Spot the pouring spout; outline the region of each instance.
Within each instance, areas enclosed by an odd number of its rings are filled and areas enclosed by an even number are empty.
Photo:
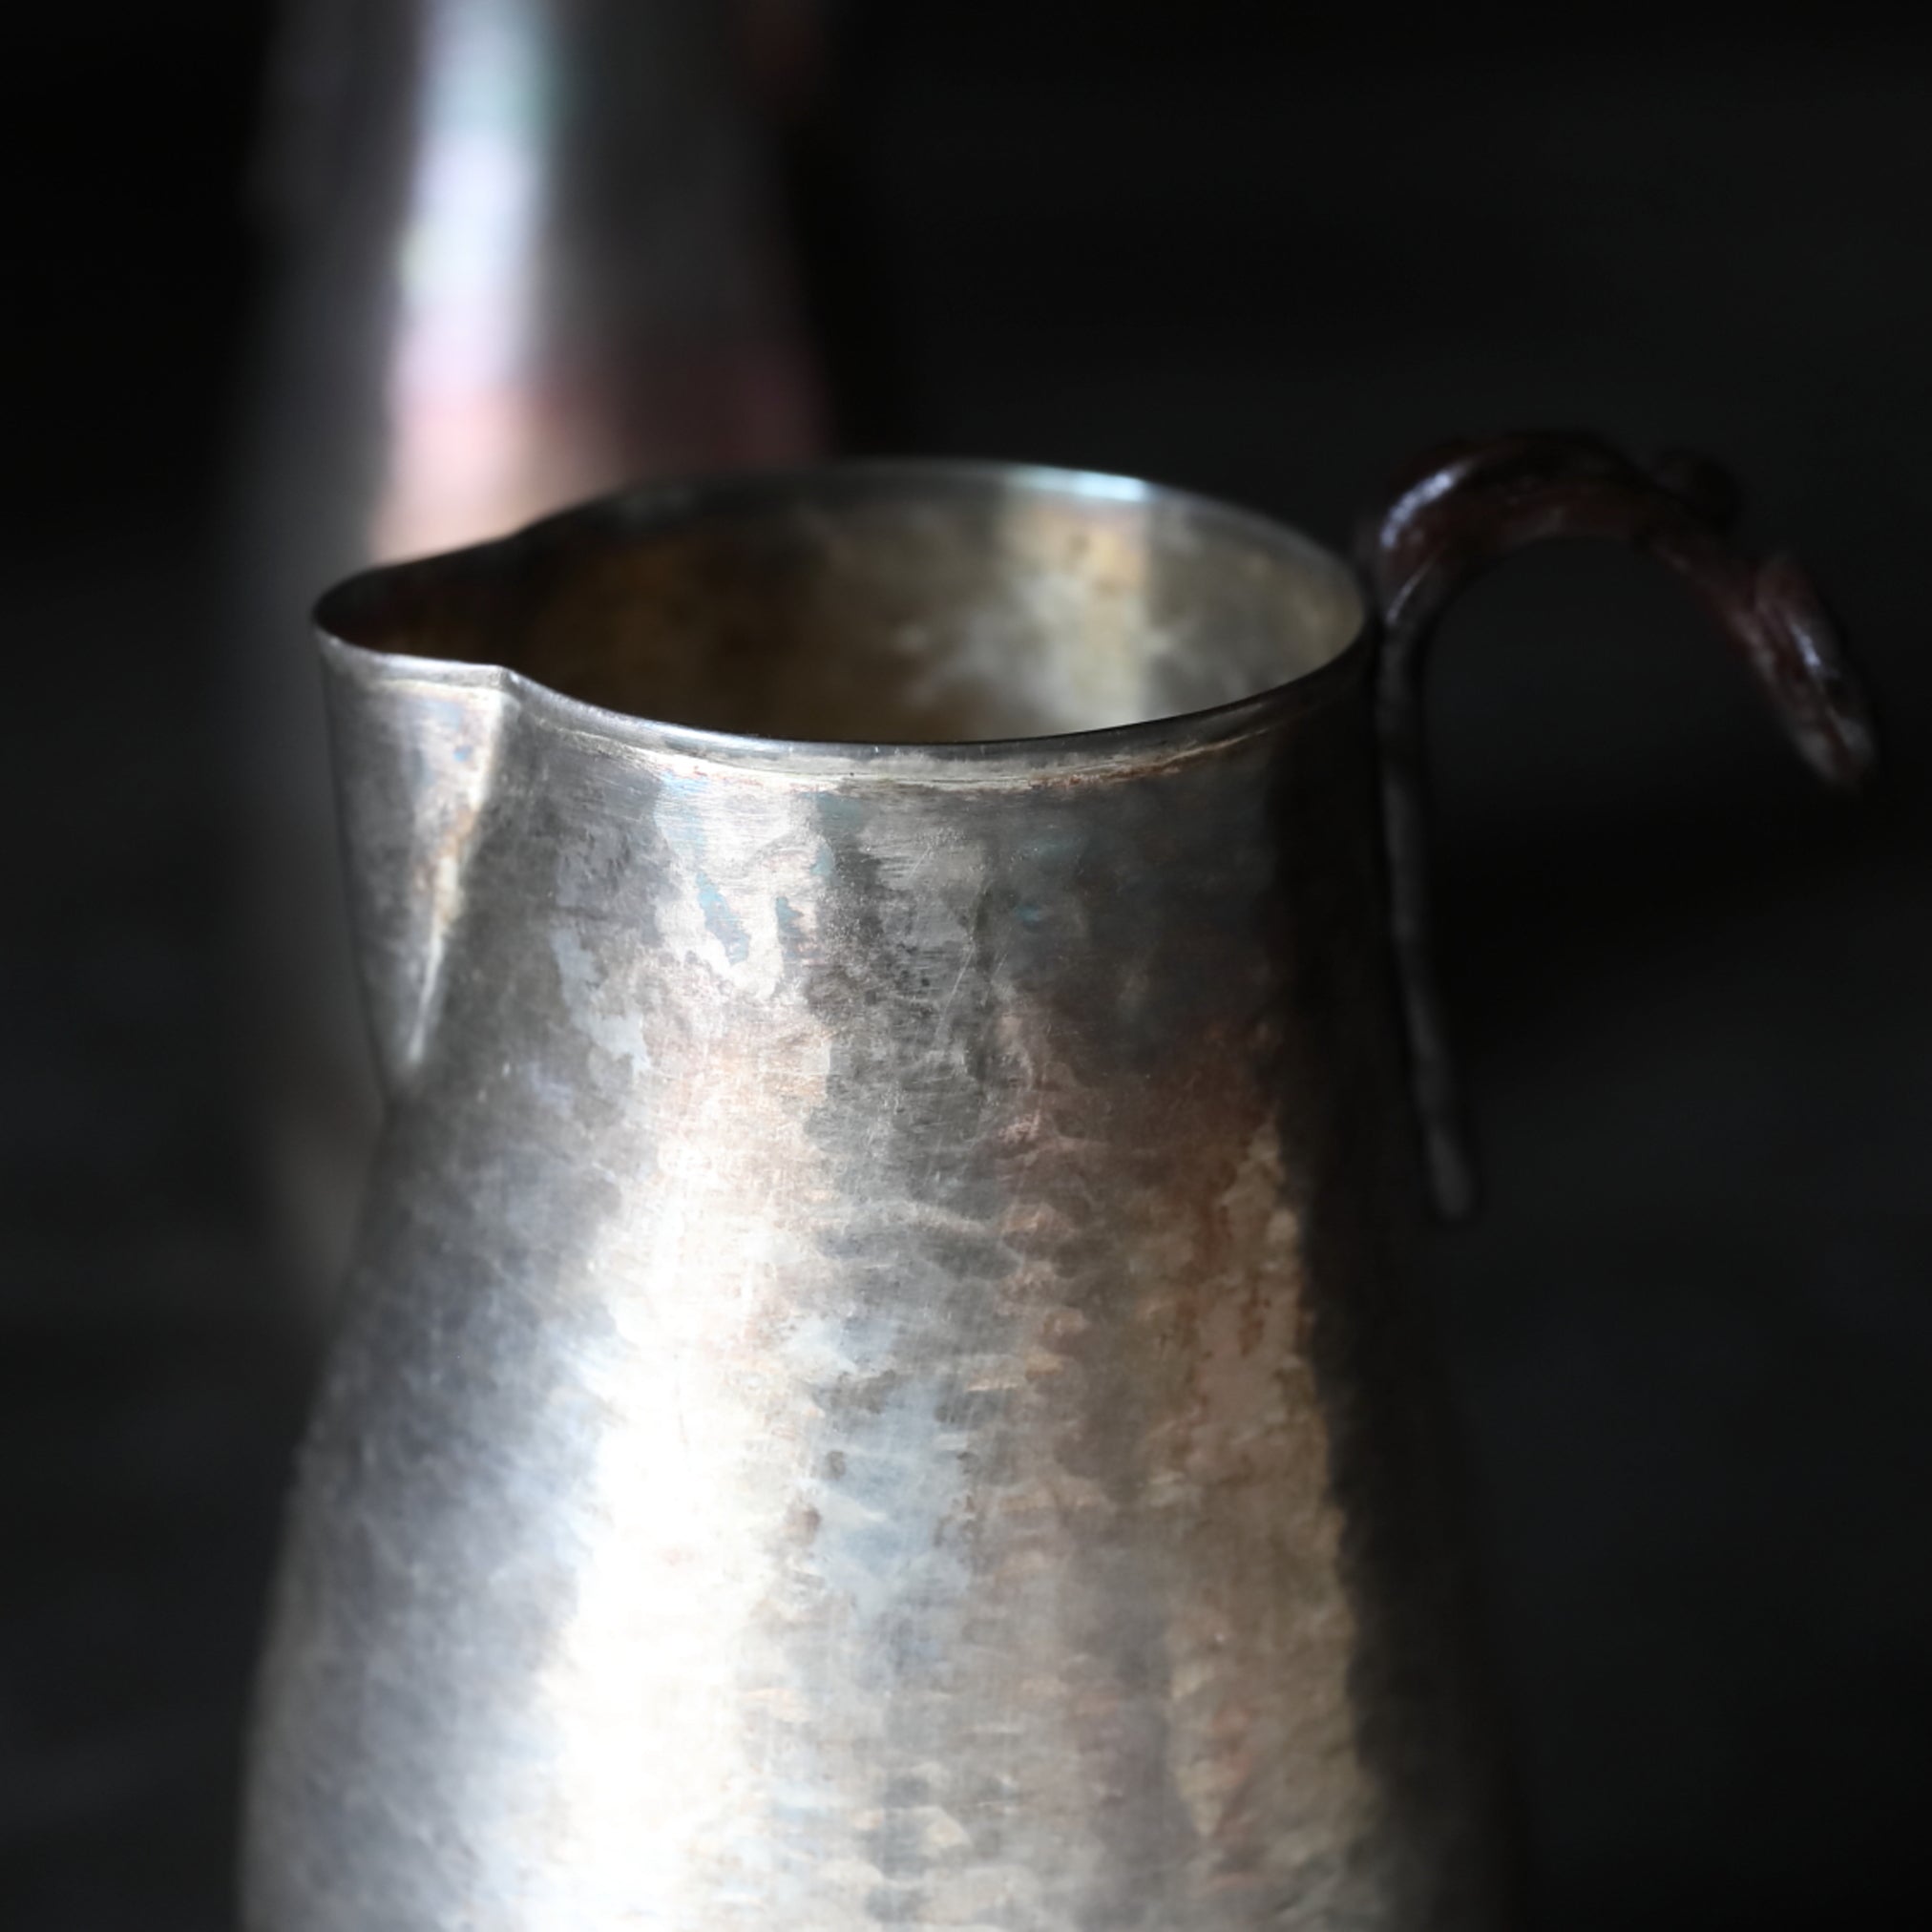
[[[500,685],[475,678],[452,679],[447,666],[366,650],[325,634],[321,640],[348,894],[365,1001],[383,1086],[391,1097],[406,1088],[430,1049],[449,950],[463,911],[466,876],[495,780],[510,700]]]

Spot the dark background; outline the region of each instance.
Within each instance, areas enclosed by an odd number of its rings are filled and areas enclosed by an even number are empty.
[[[1833,593],[1877,696],[1891,766],[1887,786],[1856,808],[1815,792],[1700,621],[1637,563],[1590,550],[1534,556],[1478,588],[1447,627],[1432,683],[1445,969],[1486,1149],[1489,1211],[1427,1256],[1467,1422],[1492,1606],[1532,1831],[1537,1926],[1817,1926],[1897,1919],[1927,1889],[1932,1786],[1932,879],[1922,753],[1932,741],[1925,532],[1932,517],[1932,71],[1925,47],[1838,5],[1803,28],[1764,8],[1568,10],[1542,24],[1450,10],[878,0],[843,9],[819,99],[786,146],[800,264],[845,443],[1124,468],[1245,499],[1334,540],[1412,449],[1445,434],[1552,423],[1719,452],[1748,482],[1753,533],[1799,551]],[[158,1932],[225,1924],[237,1726],[307,1357],[267,1282],[225,1016],[230,831],[213,593],[237,392],[265,265],[243,193],[270,20],[241,0],[171,8],[16,8],[0,42],[8,298],[6,670],[0,738],[0,1921],[12,1932]]]

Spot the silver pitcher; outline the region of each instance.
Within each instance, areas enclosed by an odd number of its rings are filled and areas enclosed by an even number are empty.
[[[245,1838],[249,1932],[849,1932],[883,1924],[1060,1932],[1499,1926],[1510,1915],[1508,1809],[1475,1661],[1429,1329],[1402,1279],[1418,1186],[1409,1092],[1438,1198],[1468,1194],[1424,956],[1413,717],[1420,643],[1455,583],[1518,542],[1563,532],[1610,533],[1649,547],[1707,599],[1825,776],[1852,781],[1870,747],[1824,616],[1796,570],[1728,548],[1704,472],[1642,472],[1584,438],[1528,437],[1439,453],[1369,529],[1360,574],[1298,536],[1229,508],[1123,479],[976,466],[886,465],[643,492],[567,514],[496,544],[354,579],[320,609],[355,913],[388,1109],[344,1324],[303,1461],[259,1699]]]

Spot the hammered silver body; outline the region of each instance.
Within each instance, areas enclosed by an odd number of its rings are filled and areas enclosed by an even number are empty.
[[[323,608],[357,921],[390,1105],[343,1325],[302,1464],[259,1700],[248,1805],[244,1920],[251,1932],[850,1932],[888,1924],[1028,1932],[1491,1927],[1503,1908],[1496,1783],[1467,1639],[1428,1339],[1399,1265],[1417,1191],[1390,982],[1362,608],[1347,571],[1290,534],[1187,498],[1098,479],[993,470],[885,468],[619,500],[485,550],[363,579]]]

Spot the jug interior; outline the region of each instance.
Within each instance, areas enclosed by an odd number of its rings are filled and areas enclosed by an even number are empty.
[[[1119,479],[986,468],[889,465],[635,494],[569,513],[500,543],[361,578],[325,600],[320,621],[347,641],[388,652],[505,666],[575,699],[647,719],[766,738],[841,743],[933,743],[1036,737],[1133,724],[1217,706],[1297,678],[1339,656],[1362,627],[1361,598],[1350,573],[1332,556],[1285,530],[1207,501]]]

